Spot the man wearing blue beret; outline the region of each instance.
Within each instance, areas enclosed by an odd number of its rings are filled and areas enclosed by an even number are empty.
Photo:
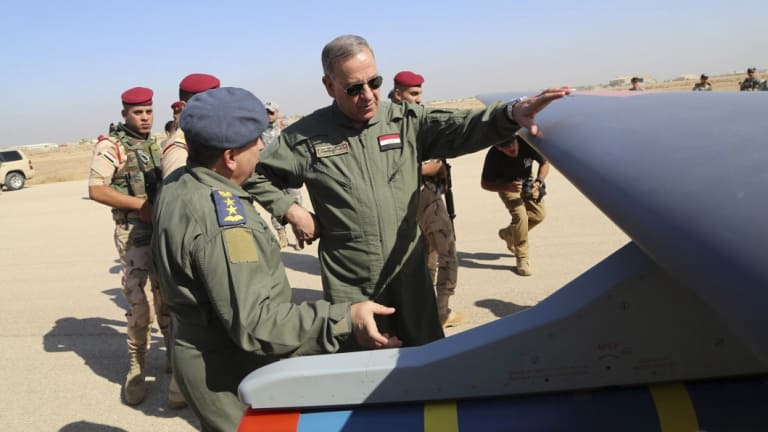
[[[237,388],[241,380],[256,368],[284,357],[335,352],[353,335],[356,344],[371,348],[399,346],[400,340],[378,333],[373,315],[394,314],[394,309],[370,301],[332,304],[326,301],[291,304],[291,291],[281,259],[278,244],[265,222],[256,212],[251,197],[240,185],[255,171],[263,145],[261,135],[268,126],[266,111],[260,100],[246,90],[226,87],[206,91],[191,98],[181,114],[180,126],[184,130],[189,151],[187,165],[167,177],[155,208],[154,221],[156,231],[152,247],[164,297],[172,314],[175,343],[172,354],[173,367],[185,398],[198,416],[205,431],[235,431],[246,406],[237,398]]]

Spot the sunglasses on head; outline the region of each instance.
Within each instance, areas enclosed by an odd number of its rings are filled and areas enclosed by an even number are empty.
[[[377,75],[369,80],[365,83],[359,83],[353,84],[345,88],[346,95],[353,97],[359,95],[363,90],[366,85],[372,90],[375,90],[380,88],[383,82],[383,78],[381,75]]]

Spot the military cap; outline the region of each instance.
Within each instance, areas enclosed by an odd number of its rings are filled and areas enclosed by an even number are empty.
[[[180,82],[179,89],[186,92],[196,94],[211,89],[215,89],[220,87],[220,83],[219,79],[209,74],[198,73],[194,73],[187,76]]]
[[[182,105],[182,102],[180,101],[176,101],[171,105],[171,109],[175,111],[181,109]]]
[[[195,95],[187,103],[180,116],[180,127],[184,131],[188,144],[223,149],[232,149],[242,147],[258,139],[268,126],[268,121],[264,106],[258,98],[245,89],[232,87],[224,87],[206,91]]]
[[[406,87],[421,86],[424,81],[423,76],[409,71],[401,71],[395,75],[394,80],[395,85],[403,86]]]
[[[266,101],[265,106],[266,110],[272,113],[275,113],[279,111],[279,105],[276,103],[272,101]]]
[[[122,93],[121,98],[122,102],[127,105],[151,105],[152,103],[153,92],[151,89],[143,87],[135,87],[130,89],[129,89]]]
[[[631,83],[640,82],[641,82],[641,79],[638,77],[632,77],[631,79]]]
[[[751,67],[747,69],[747,73],[752,73],[756,72],[756,68],[755,67]]]
[[[707,79],[709,78],[707,74],[705,73],[703,73],[700,75],[700,79]]]

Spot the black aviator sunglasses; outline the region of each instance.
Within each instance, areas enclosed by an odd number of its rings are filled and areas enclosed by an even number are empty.
[[[365,83],[361,83],[353,84],[345,88],[347,95],[351,97],[358,96],[363,90],[366,84],[371,90],[375,90],[380,88],[383,82],[383,78],[381,75],[377,75],[369,80]]]

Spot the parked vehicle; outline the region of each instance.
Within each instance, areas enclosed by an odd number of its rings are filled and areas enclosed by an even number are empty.
[[[35,171],[32,162],[20,149],[0,149],[0,191],[4,187],[9,190],[17,190],[23,188],[27,179],[33,178]]]

